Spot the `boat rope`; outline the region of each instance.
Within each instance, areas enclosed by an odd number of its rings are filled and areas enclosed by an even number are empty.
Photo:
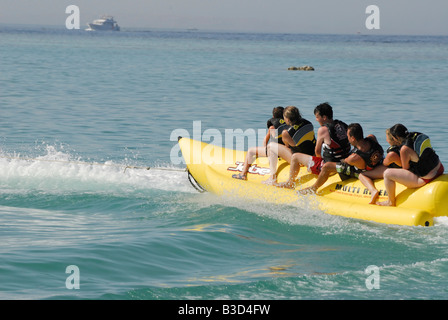
[[[100,163],[96,163],[80,161],[61,160],[47,159],[30,158],[20,157],[12,157],[0,156],[0,158],[10,160],[33,161],[59,163],[75,164],[82,165],[99,166],[120,167],[124,167],[123,173],[125,173],[127,169],[155,170],[167,171],[180,172],[187,172],[187,169],[175,168],[152,167],[146,166],[134,166],[115,164]]]

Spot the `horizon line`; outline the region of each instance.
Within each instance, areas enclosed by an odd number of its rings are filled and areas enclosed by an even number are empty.
[[[384,33],[379,30],[371,31],[364,33],[361,31],[357,31],[352,33],[342,32],[337,33],[325,32],[303,32],[269,31],[240,30],[230,29],[202,29],[195,27],[187,27],[183,28],[179,27],[175,27],[171,28],[167,27],[124,27],[120,26],[121,30],[120,32],[130,32],[138,30],[149,31],[153,30],[160,31],[187,32],[194,33],[196,32],[201,33],[223,33],[246,34],[271,34],[310,35],[348,35],[371,36],[413,36],[420,37],[424,36],[437,37],[448,37],[448,34],[420,33],[422,34],[394,33]],[[64,25],[21,23],[8,23],[0,22],[0,26],[14,26],[33,27],[66,29]],[[84,27],[76,30],[77,31],[84,31]]]

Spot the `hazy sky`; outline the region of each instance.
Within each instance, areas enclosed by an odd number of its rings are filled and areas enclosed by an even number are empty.
[[[86,23],[105,13],[114,16],[123,30],[127,28],[174,28],[178,29],[197,28],[201,30],[217,30],[263,32],[308,33],[346,33],[350,34],[360,32],[364,34],[423,34],[448,35],[448,0],[122,0],[0,0],[0,23],[7,24],[15,23],[20,24],[65,25],[65,21],[68,16],[65,12],[67,5],[77,5],[80,9],[81,28],[85,27]],[[368,16],[365,9],[370,5],[377,5],[380,10],[380,30],[370,30],[366,28],[365,23]]]

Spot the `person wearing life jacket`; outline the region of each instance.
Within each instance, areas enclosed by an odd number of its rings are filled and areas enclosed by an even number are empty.
[[[383,149],[377,140],[375,136],[371,134],[364,138],[363,133],[363,129],[359,123],[353,123],[348,126],[347,133],[350,144],[354,147],[351,154],[347,158],[340,161],[336,166],[336,170],[343,181],[352,178],[358,178],[361,172],[373,170],[374,168],[382,163],[384,157],[384,153]]]
[[[347,128],[347,136],[350,143],[353,147],[349,156],[337,162],[327,162],[322,167],[320,176],[327,177],[332,174],[337,172],[339,175],[342,181],[352,178],[358,178],[360,173],[367,170],[371,170],[382,162],[384,153],[375,136],[371,134],[364,138],[363,129],[359,123],[352,123]],[[317,189],[325,182],[318,178],[314,185],[299,191],[300,194],[316,193]]]
[[[294,106],[287,106],[284,111],[284,121],[290,126],[282,132],[282,138],[283,144],[281,144],[274,142],[269,143],[268,148],[268,154],[270,165],[270,171],[271,173],[269,179],[262,183],[272,185],[277,182],[277,169],[278,157],[282,158],[289,163],[291,162],[291,158],[294,153],[304,153],[310,155],[314,155],[316,141],[314,133],[314,128],[311,122],[303,118],[302,117],[298,108]]]
[[[369,171],[365,171],[359,174],[359,179],[363,184],[369,190],[371,194],[371,199],[369,204],[376,204],[377,200],[379,196],[379,192],[376,188],[374,184],[373,180],[383,178],[384,171],[388,168],[401,168],[402,164],[401,163],[400,152],[402,145],[402,141],[396,138],[391,134],[390,129],[386,129],[386,139],[390,146],[387,148],[386,155],[382,163],[374,168],[375,169]],[[406,127],[403,129],[407,131]]]
[[[283,131],[289,127],[286,123],[283,116],[284,108],[280,106],[273,109],[273,118],[269,119],[267,122],[268,133],[267,134],[264,141],[265,148],[270,141],[276,142],[280,144],[284,144],[282,140],[282,135]]]
[[[376,204],[386,206],[396,206],[396,184],[397,182],[409,188],[416,188],[421,187],[441,176],[444,172],[444,167],[435,151],[431,146],[431,142],[428,136],[419,132],[409,132],[402,124],[397,124],[390,129],[391,133],[395,138],[403,143],[400,152],[400,157],[403,168],[388,168],[384,173],[384,181],[389,200]]]
[[[289,178],[286,182],[276,185],[280,187],[294,188],[294,180],[300,170],[300,166],[307,166],[309,172],[318,176],[318,181],[315,185],[316,189],[326,182],[330,174],[321,175],[321,170],[324,164],[330,162],[337,162],[345,158],[349,155],[351,148],[347,135],[347,124],[337,119],[333,120],[333,110],[330,104],[326,103],[322,103],[314,109],[315,120],[321,125],[317,132],[315,155],[311,155],[303,153],[297,153],[293,154],[291,161]]]
[[[268,130],[263,142],[263,146],[249,148],[243,166],[242,172],[237,174],[232,175],[232,178],[243,180],[247,180],[247,174],[250,167],[257,157],[267,157],[267,146],[270,140],[274,141],[278,143],[283,144],[281,134],[288,126],[283,118],[283,114],[284,108],[280,106],[274,108],[272,112],[272,118],[267,121],[267,126]]]

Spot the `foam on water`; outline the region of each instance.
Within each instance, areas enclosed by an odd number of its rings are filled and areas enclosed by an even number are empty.
[[[131,192],[157,189],[162,190],[180,192],[195,192],[188,181],[186,173],[183,169],[170,166],[161,166],[153,167],[137,166],[109,161],[103,163],[93,162],[89,163],[73,158],[70,154],[59,151],[53,146],[47,146],[47,154],[35,157],[0,154],[0,183],[12,189],[30,190],[29,189],[45,191],[50,193],[71,192]]]

